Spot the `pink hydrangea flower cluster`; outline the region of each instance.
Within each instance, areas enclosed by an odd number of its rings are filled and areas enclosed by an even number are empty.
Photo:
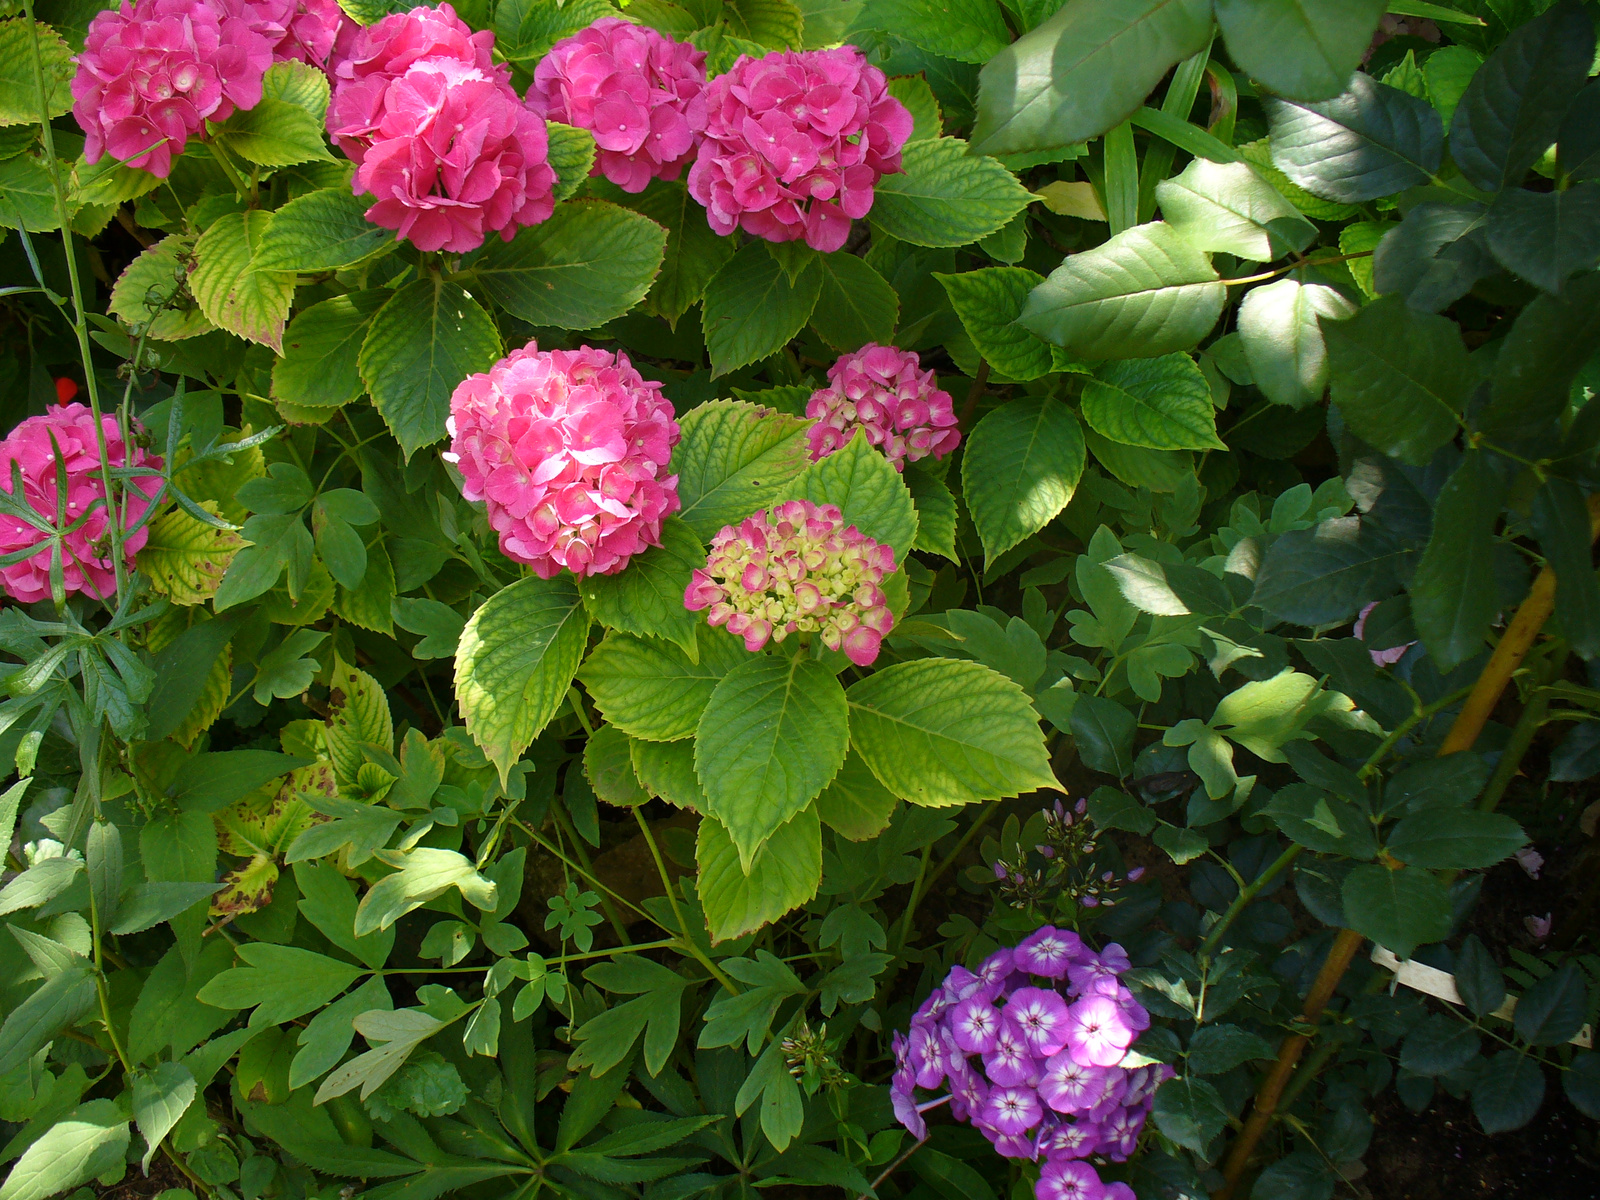
[[[237,109],[249,109],[261,101],[263,75],[274,59],[274,43],[254,28],[248,15],[233,15],[201,0],[125,0],[119,8],[102,11],[91,21],[72,84],[74,115],[86,135],[84,159],[93,164],[106,154],[165,179],[175,154],[181,153],[189,137],[202,133],[205,121],[224,121]]]
[[[326,71],[336,48],[341,42],[348,47],[360,27],[343,12],[336,0],[215,0],[228,15],[242,18],[271,44],[273,61],[299,61]]]
[[[1151,1024],[1147,1013],[1118,978],[1130,963],[1121,947],[1113,943],[1097,954],[1073,932],[1044,925],[1013,948],[996,950],[973,973],[958,964],[913,1015],[909,1036],[896,1033],[893,1044],[897,1067],[891,1083],[891,1099],[900,1122],[919,1138],[927,1135],[923,1112],[933,1104],[917,1105],[914,1089],[947,1086],[952,1114],[978,1128],[1004,1157],[1047,1160],[1035,1190],[1037,1200],[1132,1200],[1133,1192],[1122,1183],[1103,1183],[1088,1159],[1091,1155],[1124,1162],[1135,1148],[1158,1086],[1174,1072],[1163,1064],[1129,1068],[1121,1065],[1137,1035]]]
[[[593,174],[602,175],[629,193],[642,192],[652,178],[676,179],[693,154],[706,123],[704,52],[621,18],[608,17],[557,43],[536,69],[527,102],[545,117],[592,131],[598,148]]]
[[[58,517],[58,457],[66,479],[65,501],[61,561],[66,592],[82,592],[103,600],[116,592],[115,568],[109,554],[109,517],[99,448],[91,409],[80,403],[70,403],[22,421],[0,443],[0,489],[15,496],[13,471],[20,466],[23,501],[54,528]],[[30,603],[50,597],[51,535],[18,517],[0,513],[0,556],[39,546],[39,552],[0,569],[0,586],[17,602]],[[101,418],[108,455],[113,468],[146,468],[149,474],[126,481],[127,495],[118,497],[126,525],[140,520],[158,494],[162,460],[124,442],[116,417],[107,414]],[[128,568],[149,537],[147,525],[122,541],[123,557]],[[87,513],[89,518],[71,529]]]
[[[837,251],[847,239],[852,219],[864,217],[872,207],[876,182],[884,175],[901,171],[900,151],[914,129],[910,112],[888,92],[886,77],[853,46],[830,50],[773,52],[758,60],[742,55],[731,70],[707,86],[707,132],[688,176],[689,191],[706,209],[712,229],[725,236],[738,227],[772,242],[802,239],[818,251]]]
[[[491,231],[509,241],[518,227],[540,223],[553,213],[556,176],[548,161],[548,139],[544,121],[520,100],[509,82],[509,69],[491,61],[492,33],[473,33],[448,4],[391,15],[355,35],[348,54],[335,64],[335,89],[327,114],[327,130],[358,167],[353,182],[354,192],[377,197],[365,216],[423,249],[462,253],[479,247]]]
[[[899,472],[904,470],[904,463],[928,457],[943,458],[959,445],[961,438],[950,394],[937,386],[934,371],[921,369],[918,354],[870,342],[856,352],[842,356],[827,372],[831,385],[812,393],[805,414],[817,422],[808,431],[811,458],[816,461],[837,451],[849,442],[857,429],[864,429],[869,443],[882,451]]]
[[[863,535],[855,526],[846,526],[838,506],[793,500],[754,514],[736,526],[727,526],[714,537],[706,568],[694,570],[684,600],[689,611],[708,609],[708,623],[743,638],[747,650],[759,652],[769,639],[781,641],[792,633],[819,633],[825,647],[843,651],[856,665],[871,665],[894,621],[881,582],[897,568],[892,549]]]
[[[529,565],[544,579],[565,568],[580,576],[615,573],[646,547],[660,545],[662,520],[680,508],[676,476],[666,475],[668,460],[681,434],[670,402],[661,395],[661,383],[643,380],[626,355],[590,347],[542,352],[532,342],[501,360],[488,373],[471,375],[454,390],[448,427],[453,441],[445,459],[459,466],[467,499],[486,502],[488,519],[506,556]]]

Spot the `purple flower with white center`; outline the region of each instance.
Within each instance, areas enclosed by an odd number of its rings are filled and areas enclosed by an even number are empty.
[[[913,1089],[915,1081],[913,1074],[907,1067],[896,1071],[891,1081],[890,1093],[893,1110],[897,1119],[919,1140],[927,1136],[926,1124],[916,1105]]]
[[[1095,958],[1069,964],[1068,975],[1071,991],[1075,994],[1081,994],[1091,990],[1096,980],[1105,979],[1115,981],[1130,965],[1125,952],[1119,945],[1112,943]]]
[[[945,1078],[942,1045],[935,1029],[928,1025],[915,1025],[912,1029],[907,1052],[907,1060],[914,1072],[917,1085],[926,1088],[936,1088]]]
[[[991,990],[989,982],[981,976],[974,974],[959,964],[953,967],[943,986],[933,995],[942,996],[945,1005],[956,1005],[965,1000]]]
[[[958,1004],[950,1014],[949,1023],[955,1044],[968,1053],[987,1054],[995,1049],[1002,1024],[1000,1011],[981,996],[974,996]]]
[[[1046,1164],[1036,1188],[1036,1200],[1105,1200],[1106,1190],[1094,1168],[1084,1161],[1052,1161]]]
[[[1040,1058],[1047,1058],[1061,1050],[1066,1045],[1067,1003],[1057,992],[1034,987],[1022,987],[1012,993],[1004,1010],[1004,1019],[1021,1033],[1032,1053]]]
[[[1123,1181],[1116,1181],[1105,1185],[1105,1190],[1102,1200],[1137,1200],[1136,1194],[1132,1187]]]
[[[1083,942],[1075,932],[1059,930],[1051,926],[1044,926],[1020,942],[1014,953],[1015,967],[1034,975],[1057,980],[1066,977],[1068,965],[1083,954]]]
[[[1106,1069],[1081,1063],[1067,1050],[1062,1050],[1049,1058],[1038,1085],[1039,1094],[1046,1104],[1059,1113],[1072,1113],[1085,1111],[1093,1107],[1103,1094]]]
[[[1119,1063],[1136,1036],[1123,1017],[1121,1006],[1111,997],[1092,995],[1077,1001],[1069,1010],[1066,1038],[1068,1047],[1075,1058],[1089,1065],[1111,1067]]]
[[[978,974],[987,984],[997,989],[1003,988],[1014,970],[1014,958],[1012,949],[1002,947],[989,956],[980,967]]]
[[[1102,1134],[1100,1127],[1092,1122],[1080,1119],[1070,1123],[1061,1123],[1039,1140],[1039,1152],[1054,1160],[1067,1160],[1087,1157],[1093,1153],[1101,1140]]]
[[[1023,1036],[1008,1024],[1004,1024],[997,1035],[994,1048],[983,1056],[985,1073],[993,1083],[1003,1086],[1011,1086],[1027,1082],[1034,1071],[1034,1060]]]
[[[1143,1114],[1131,1109],[1117,1107],[1101,1125],[1102,1136],[1096,1152],[1118,1161],[1125,1161],[1133,1152],[1137,1145],[1138,1134],[1143,1124]]]
[[[1024,1086],[1011,1086],[993,1089],[979,1119],[1005,1135],[1018,1135],[1036,1126],[1044,1113],[1034,1089]]]
[[[1034,1139],[1027,1134],[1001,1134],[990,1130],[981,1124],[976,1126],[987,1135],[997,1153],[1007,1158],[1030,1159],[1035,1155]]]

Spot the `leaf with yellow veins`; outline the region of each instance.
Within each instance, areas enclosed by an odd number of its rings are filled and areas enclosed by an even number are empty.
[[[150,523],[148,540],[137,556],[137,566],[145,573],[155,593],[181,606],[199,605],[213,597],[233,557],[245,543],[237,532],[215,528],[199,520],[180,508],[175,508]],[[216,516],[218,506],[215,501],[204,501],[200,506]]]

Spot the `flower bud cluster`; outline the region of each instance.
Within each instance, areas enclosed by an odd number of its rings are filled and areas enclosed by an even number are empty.
[[[592,131],[598,150],[593,170],[629,193],[642,192],[652,178],[676,179],[693,156],[706,124],[704,52],[648,28],[609,16],[560,41],[538,65],[528,97],[529,106],[550,119]]]
[[[671,451],[681,436],[671,403],[661,395],[661,383],[643,380],[625,353],[588,347],[543,352],[532,342],[501,360],[488,373],[471,375],[454,390],[447,425],[453,441],[445,458],[459,467],[467,500],[485,500],[489,523],[499,534],[500,548],[509,558],[530,564],[540,577],[551,578],[565,568],[580,576],[617,573],[635,553],[660,544],[662,520],[680,507],[676,477],[666,474]]]
[[[828,371],[830,386],[812,393],[805,414],[816,422],[808,431],[811,457],[816,461],[839,450],[851,440],[857,429],[864,429],[869,443],[882,451],[897,470],[903,471],[905,461],[944,457],[959,445],[961,438],[949,393],[939,388],[933,370],[922,370],[918,354],[869,342],[856,352],[842,356]]]
[[[509,82],[509,69],[492,61],[493,34],[472,32],[447,3],[390,15],[355,35],[348,54],[335,65],[335,89],[327,114],[327,131],[357,166],[353,189],[377,198],[365,216],[425,250],[463,253],[480,247],[490,232],[509,242],[518,227],[544,222],[553,212],[556,177],[548,162],[548,139],[544,121],[520,100]]]
[[[1037,1200],[1132,1200],[1133,1192],[1121,1183],[1104,1184],[1088,1159],[1093,1155],[1120,1162],[1131,1156],[1158,1087],[1173,1071],[1162,1064],[1123,1067],[1130,1045],[1151,1022],[1146,1011],[1118,979],[1130,964],[1123,948],[1113,943],[1097,954],[1073,932],[1046,925],[1029,935],[1014,949],[1004,947],[988,957],[975,973],[958,965],[912,1017],[909,1036],[896,1033],[893,1044],[896,1062],[890,1093],[897,1117],[916,1137],[927,1136],[915,1089],[948,1088],[951,1113],[982,1131],[1002,1156],[1047,1162],[1035,1189]]]
[[[843,247],[853,219],[866,216],[873,203],[875,183],[884,175],[901,171],[900,151],[914,128],[908,109],[888,92],[886,76],[851,45],[829,50],[772,52],[759,59],[741,56],[730,71],[712,80],[706,90],[706,133],[688,177],[689,193],[706,208],[712,229],[725,236],[737,228],[775,243],[803,239],[813,248],[827,253]]]
[[[769,639],[781,641],[792,633],[819,633],[825,647],[843,651],[856,665],[871,665],[894,621],[881,584],[896,568],[893,550],[845,524],[839,507],[796,499],[756,513],[736,526],[727,526],[714,537],[705,569],[695,569],[684,597],[690,611],[708,610],[708,622],[743,638],[748,651],[759,651]]]
[[[59,537],[63,581],[66,593],[80,592],[105,600],[116,592],[115,566],[110,554],[110,525],[98,438],[91,409],[73,402],[21,421],[0,443],[0,488],[29,506],[53,533],[8,513],[0,513],[0,556],[38,546],[37,553],[0,568],[0,586],[16,602],[30,603],[51,597],[52,543]],[[118,482],[116,500],[124,527],[139,522],[159,492],[161,459],[125,442],[117,419],[109,413],[100,419],[111,467],[143,469],[137,477]],[[122,540],[122,553],[128,569],[150,535],[146,525]],[[21,469],[22,495],[12,490],[17,469]]]
[[[1094,859],[1099,846],[1093,823],[1087,816],[1087,801],[1081,798],[1071,810],[1060,800],[1043,812],[1043,841],[1033,847],[1031,854],[1018,854],[1015,859],[999,859],[993,863],[994,878],[1014,908],[1041,909],[1054,902],[1066,901],[1086,908],[1115,907],[1115,892],[1123,885],[1136,882],[1144,875],[1144,867],[1136,867],[1119,876],[1115,871],[1101,869]]]

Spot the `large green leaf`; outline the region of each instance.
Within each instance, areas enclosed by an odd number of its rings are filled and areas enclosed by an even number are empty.
[[[878,835],[887,827],[898,804],[898,798],[888,791],[867,766],[858,752],[852,748],[836,777],[818,797],[816,808],[823,822],[840,835],[851,841],[865,841]]]
[[[509,243],[493,239],[469,268],[484,293],[513,315],[531,324],[566,329],[590,329],[623,314],[647,294],[662,263],[667,232],[643,214],[601,201],[578,201],[562,204],[548,221],[521,230]]]
[[[752,241],[732,257],[705,286],[702,322],[714,377],[765,358],[782,348],[808,323],[820,294],[823,279],[821,264],[813,258],[793,280],[762,241]]]
[[[283,356],[273,364],[272,385],[274,397],[306,407],[337,407],[356,399],[364,391],[358,364],[360,352],[373,317],[390,296],[380,289],[369,289],[335,297],[300,311],[290,322],[285,335]]]
[[[1320,320],[1341,320],[1355,313],[1357,307],[1332,287],[1320,284],[1304,284],[1291,278],[1253,288],[1244,297],[1237,316],[1238,330],[1255,385],[1274,403],[1300,409],[1321,399],[1328,382],[1327,351]]]
[[[644,214],[668,232],[660,269],[642,307],[673,324],[702,296],[708,283],[736,251],[734,238],[720,236],[711,228],[703,209],[695,203],[682,183],[656,181],[643,193],[635,196],[617,191],[616,201]]]
[[[122,1166],[131,1136],[127,1115],[113,1099],[94,1099],[67,1112],[25,1150],[0,1189],[0,1200],[39,1200],[76,1187]]]
[[[782,499],[804,499],[819,504],[833,504],[840,508],[845,522],[875,540],[891,546],[897,561],[902,563],[915,538],[919,524],[912,496],[901,476],[880,451],[871,446],[864,431],[859,429],[848,444],[813,464],[783,490]]]
[[[1324,323],[1322,327],[1328,350],[1331,396],[1353,433],[1385,452],[1421,466],[1455,434],[1466,397],[1476,378],[1456,324],[1440,316],[1415,311],[1398,297],[1385,297],[1368,305],[1348,319]]]
[[[679,475],[680,517],[702,540],[709,540],[726,525],[734,524],[775,499],[782,489],[805,469],[807,461],[806,421],[783,414],[763,414],[756,404],[721,399],[701,405],[684,415],[680,423],[682,438],[674,453],[672,466]]]
[[[195,246],[195,262],[189,278],[189,287],[204,315],[217,327],[282,352],[282,335],[295,288],[294,275],[256,268],[252,260],[272,215],[259,209],[244,213],[229,213],[220,217],[202,234]]]
[[[706,548],[682,520],[671,516],[662,523],[661,545],[649,548],[629,560],[625,569],[614,574],[588,576],[579,587],[592,616],[608,628],[661,638],[677,643],[692,656],[696,653],[696,629],[704,623],[701,615],[685,609],[684,599],[693,571],[706,565]]]
[[[1016,322],[1031,292],[1045,281],[1034,271],[1020,267],[994,267],[954,274],[935,274],[979,354],[1002,376],[1021,381],[1032,380],[1056,370],[1051,347]]]
[[[740,855],[726,827],[714,817],[701,817],[697,838],[698,890],[713,941],[726,941],[758,929],[815,897],[822,873],[820,826],[815,805],[800,812],[774,832],[757,853],[747,872],[742,866]]]
[[[1437,113],[1428,103],[1361,73],[1351,78],[1349,90],[1331,100],[1305,104],[1272,98],[1264,101],[1270,122],[1272,163],[1296,185],[1325,200],[1354,205],[1425,183],[1440,166],[1444,131]]]
[[[1205,48],[1213,29],[1209,0],[1120,0],[1116,3],[1066,3],[1050,18],[988,61],[981,72],[977,119],[971,137],[976,151],[992,154],[1018,153],[1074,144],[1104,133],[1134,112],[1175,63]]]
[[[730,670],[750,659],[739,639],[723,630],[710,628],[701,621],[698,626],[698,641],[693,658],[675,644],[624,634],[611,634],[591,652],[578,675],[608,721],[633,737],[648,741],[671,741],[692,737],[718,683]]]
[[[1488,212],[1486,232],[1489,249],[1500,264],[1548,293],[1559,293],[1572,273],[1595,267],[1600,258],[1600,182],[1586,182],[1564,190],[1545,193],[1516,188],[1502,193]]]
[[[1516,821],[1501,813],[1481,812],[1475,809],[1451,809],[1429,808],[1405,817],[1389,833],[1385,850],[1394,858],[1413,866],[1437,869],[1470,870],[1487,868],[1505,859],[1527,844],[1528,838]]]
[[[1382,0],[1216,0],[1216,16],[1231,58],[1245,73],[1274,93],[1297,99],[1320,100],[1339,95],[1366,54],[1387,4]]]
[[[1491,1135],[1515,1130],[1529,1124],[1542,1105],[1546,1088],[1543,1065],[1538,1057],[1527,1053],[1525,1048],[1507,1047],[1488,1059],[1473,1077],[1472,1092],[1473,1110],[1485,1132]]]
[[[1482,428],[1495,433],[1512,432],[1549,423],[1566,407],[1573,378],[1589,359],[1600,340],[1600,273],[1589,272],[1571,281],[1559,296],[1539,295],[1518,315],[1510,332],[1500,342],[1491,387],[1491,403],[1478,419]]]
[[[699,721],[695,751],[695,766],[706,796],[707,812],[725,825],[743,867],[749,868],[760,848],[775,831],[808,806],[833,777],[844,760],[850,735],[845,694],[831,671],[810,657],[764,654],[743,662],[719,680]]]
[[[958,515],[956,500],[945,480],[915,464],[908,464],[903,477],[916,509],[917,531],[912,548],[938,554],[953,562],[958,561],[955,540]]]
[[[1192,347],[1211,331],[1223,308],[1227,290],[1205,256],[1166,223],[1157,222],[1128,229],[1093,249],[1069,256],[1031,295],[1019,320],[1028,329],[1077,356],[1090,359],[1152,357]]]
[[[257,269],[310,273],[341,269],[398,244],[392,232],[365,219],[369,199],[352,193],[348,185],[317,190],[292,200],[273,213],[254,256]]]
[[[455,694],[468,731],[506,778],[513,763],[560,709],[583,656],[590,618],[571,580],[526,578],[499,591],[476,611],[463,630],[456,659]]]
[[[843,252],[823,254],[818,259],[823,275],[819,297],[810,319],[811,326],[834,350],[852,352],[869,342],[891,344],[899,317],[900,303],[896,291],[863,257]]]
[[[1394,871],[1377,864],[1365,864],[1355,867],[1346,877],[1342,887],[1343,908],[1351,928],[1407,959],[1418,946],[1443,940],[1450,933],[1451,909],[1449,889],[1440,878],[1423,869],[1409,866]]]
[[[210,332],[213,326],[196,306],[171,303],[179,293],[179,282],[186,274],[186,260],[193,254],[194,240],[186,235],[172,235],[144,250],[119,276],[112,290],[108,311],[131,326],[145,324],[148,338],[161,341],[176,341]]]
[[[1002,228],[1032,201],[1032,194],[999,162],[987,156],[969,154],[967,144],[959,139],[942,137],[908,143],[902,153],[903,173],[886,176],[877,183],[870,217],[874,226],[903,241],[926,247],[954,247],[970,244]]]
[[[54,118],[70,112],[73,101],[70,86],[73,77],[72,50],[57,31],[41,21],[31,30],[27,21],[19,16],[0,22],[0,126],[26,125],[40,121],[39,91],[34,72],[32,43],[37,45],[49,118]]]
[[[940,807],[1009,797],[1040,788],[1059,788],[1052,772],[1037,714],[1020,686],[1008,678],[974,661],[934,658],[894,664],[849,687],[851,744],[888,791],[917,804]]]
[[[265,97],[252,108],[239,110],[214,130],[214,139],[229,152],[249,162],[263,167],[276,168],[331,159],[321,121],[303,107],[284,99]]]
[[[1494,532],[1508,488],[1499,463],[1487,451],[1469,450],[1439,494],[1434,513],[1433,531],[1410,584],[1412,615],[1419,635],[1439,668],[1447,671],[1477,653],[1501,604],[1496,580]]]
[[[1528,170],[1557,138],[1564,116],[1586,81],[1595,51],[1595,31],[1591,15],[1575,0],[1563,0],[1540,16],[1513,30],[1473,77],[1455,110],[1451,125],[1451,155],[1468,182],[1490,193],[1520,183]]]
[[[241,946],[238,953],[244,964],[221,972],[200,989],[196,998],[202,1003],[230,1010],[252,1009],[251,1025],[277,1025],[321,1008],[363,974],[362,968],[303,948],[257,942]]]
[[[549,0],[503,0],[494,6],[493,29],[496,36],[495,48],[508,60],[523,65],[530,73],[557,41],[575,34],[598,19],[616,15],[615,7],[606,0],[572,0],[562,5]]]
[[[1081,400],[1081,413],[1090,426],[1103,436],[1124,444],[1162,450],[1191,449],[1227,449],[1217,436],[1210,387],[1203,373],[1187,354],[1176,353],[1155,358],[1131,359],[1105,364],[1084,387]]]
[[[1316,227],[1250,165],[1243,162],[1221,163],[1196,157],[1183,172],[1156,185],[1156,197],[1166,222],[1199,250],[1230,253],[1253,262],[1271,262],[1291,251],[1303,250],[1316,236]]]
[[[1377,293],[1402,295],[1410,306],[1423,312],[1438,312],[1459,299],[1482,277],[1495,271],[1485,235],[1486,215],[1481,206],[1425,203],[1414,206],[1399,225],[1391,225],[1375,248],[1369,264],[1371,289]]]
[[[1310,529],[1288,531],[1274,540],[1257,574],[1251,602],[1281,619],[1308,626],[1329,624],[1352,618],[1363,605],[1394,593],[1398,570],[1416,555],[1415,550],[1365,526],[1358,517],[1329,519]]]
[[[893,34],[934,55],[962,62],[982,64],[1009,45],[1012,37],[996,0],[869,0],[856,25]]]
[[[1073,413],[1064,404],[1046,397],[1027,397],[1006,403],[985,416],[969,437],[962,463],[963,493],[989,562],[1049,524],[1071,500],[1085,465],[1086,453],[1082,429]]]
[[[378,409],[408,458],[418,449],[445,438],[451,394],[468,375],[487,370],[501,354],[500,336],[489,314],[459,285],[430,277],[414,281],[400,289],[373,318],[358,359],[360,374]]]

